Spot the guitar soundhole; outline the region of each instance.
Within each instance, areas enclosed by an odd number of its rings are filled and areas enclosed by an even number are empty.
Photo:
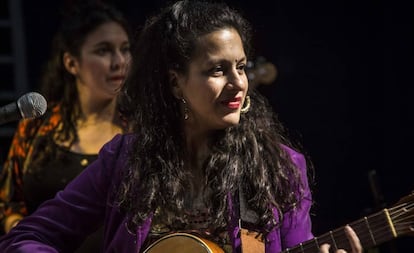
[[[168,235],[162,238],[157,241],[144,251],[144,253],[164,253],[168,252],[175,253],[224,253],[223,250],[213,243],[209,241],[190,234],[180,233]]]

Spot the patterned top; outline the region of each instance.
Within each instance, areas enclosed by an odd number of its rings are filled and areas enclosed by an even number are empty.
[[[207,198],[204,193],[199,193],[191,202],[187,197],[185,201],[185,206],[183,214],[183,217],[175,217],[175,219],[169,222],[163,219],[163,213],[158,209],[155,211],[148,237],[145,243],[146,248],[159,239],[165,236],[173,233],[182,232],[197,235],[195,236],[207,239],[215,243],[227,253],[231,253],[232,251],[231,243],[228,234],[227,228],[218,228],[214,226],[211,217],[208,206],[205,201]]]
[[[61,113],[60,106],[56,106],[43,117],[35,119],[25,119],[20,121],[12,141],[6,161],[0,175],[0,218],[1,226],[0,233],[4,232],[4,221],[6,217],[12,214],[18,214],[25,216],[31,213],[44,201],[51,198],[91,162],[97,158],[97,155],[84,155],[71,152],[67,149],[59,146],[53,147],[56,151],[56,156],[59,155],[59,159],[51,159],[40,172],[33,172],[32,163],[33,153],[36,142],[45,137],[54,129],[56,128],[61,120]],[[78,160],[76,164],[72,162]]]

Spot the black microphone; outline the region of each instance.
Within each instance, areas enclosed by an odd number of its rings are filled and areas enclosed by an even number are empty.
[[[36,92],[30,92],[23,95],[18,100],[0,108],[0,124],[8,123],[8,122],[22,119],[39,117],[45,113],[47,108],[47,103],[45,98],[40,94]]]

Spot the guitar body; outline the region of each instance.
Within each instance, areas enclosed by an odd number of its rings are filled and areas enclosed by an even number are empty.
[[[149,246],[143,253],[197,253],[224,253],[224,251],[216,244],[206,239],[198,237],[194,235],[187,233],[174,233],[161,238]]]

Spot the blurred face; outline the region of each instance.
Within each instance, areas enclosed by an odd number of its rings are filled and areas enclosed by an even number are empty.
[[[194,56],[189,65],[189,69],[187,75],[177,75],[177,87],[173,89],[176,97],[185,99],[189,110],[189,118],[185,122],[188,129],[205,131],[221,129],[238,124],[240,117],[240,109],[242,108],[248,88],[248,82],[245,72],[245,68],[247,60],[240,37],[236,30],[230,28],[221,30],[205,35],[199,39]]]
[[[76,76],[78,89],[81,93],[86,93],[92,96],[105,99],[110,99],[116,97],[122,85],[128,70],[130,55],[130,47],[127,34],[121,25],[115,22],[108,22],[99,26],[87,36],[80,52],[80,57],[74,59],[74,75]]]

